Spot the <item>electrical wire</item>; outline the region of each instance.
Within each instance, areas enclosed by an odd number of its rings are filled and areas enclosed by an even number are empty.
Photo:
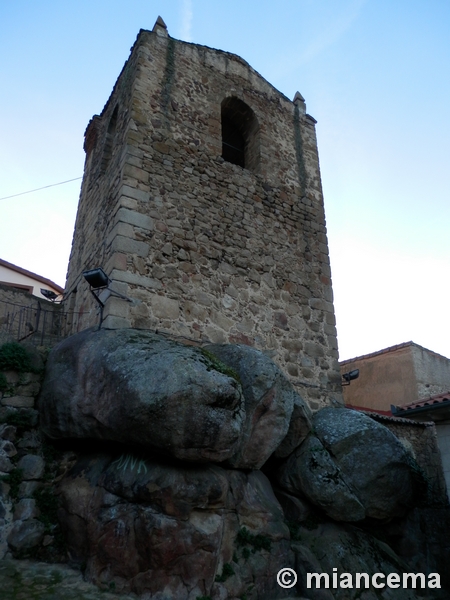
[[[17,194],[12,195],[5,197],[0,198],[0,200],[3,200],[31,193],[45,189],[61,185],[81,179],[82,179],[82,177],[78,177],[73,179],[45,186]]]

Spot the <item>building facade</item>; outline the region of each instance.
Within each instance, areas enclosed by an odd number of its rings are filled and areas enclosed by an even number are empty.
[[[340,362],[342,375],[358,368],[360,376],[342,389],[346,407],[362,410],[373,411],[379,415],[393,415],[399,424],[399,432],[394,432],[402,441],[407,433],[411,439],[416,440],[420,429],[400,427],[401,423],[416,421],[422,428],[421,451],[414,454],[419,463],[424,456],[430,465],[436,463],[435,454],[439,455],[448,496],[450,500],[450,359],[412,342],[407,342],[366,355]],[[433,443],[430,425],[435,432],[436,444]],[[398,435],[402,430],[404,435]]]
[[[4,260],[0,258],[0,285],[6,286],[29,293],[38,298],[45,299],[49,299],[49,291],[54,299],[61,300],[64,291],[59,285],[48,279]],[[45,290],[44,293],[40,290]]]
[[[447,358],[410,341],[369,354],[340,362],[341,373],[343,374],[359,368],[359,377],[343,388],[343,392],[345,404],[350,407],[372,410],[391,415],[391,405],[404,406],[424,398],[445,392],[450,391],[450,360]]]
[[[171,38],[160,17],[151,32],[141,30],[102,114],[92,117],[85,134],[86,162],[66,286],[70,308],[83,313],[85,327],[96,324],[98,317],[94,300],[81,274],[84,270],[101,266],[111,279],[110,287],[133,301],[111,296],[105,302],[103,326],[154,329],[199,342],[249,344],[267,352],[286,372],[302,396],[315,408],[342,400],[328,248],[314,119],[307,114],[304,100],[298,92],[292,102],[236,55]]]

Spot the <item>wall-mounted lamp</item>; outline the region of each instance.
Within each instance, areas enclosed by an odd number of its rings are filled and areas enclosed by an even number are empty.
[[[40,292],[44,297],[52,302],[55,302],[56,298],[62,294],[57,294],[51,290],[43,288],[42,289],[41,287]]]
[[[355,369],[347,373],[342,374],[342,386],[350,385],[350,381],[357,379],[359,376],[359,369]]]
[[[111,281],[101,267],[89,270],[83,272],[83,276],[89,285],[90,287],[90,291],[94,297],[100,308],[100,320],[98,329],[100,330],[103,319],[104,302],[100,299],[98,290],[102,291],[107,290],[108,294],[105,299],[106,300],[111,295],[124,299],[130,302],[134,302],[132,299],[114,290],[109,287]]]
[[[92,289],[99,289],[103,288],[108,287],[110,280],[101,267],[90,270],[84,271],[83,276],[88,283]]]

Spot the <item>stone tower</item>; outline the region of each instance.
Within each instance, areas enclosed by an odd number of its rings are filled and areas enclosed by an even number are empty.
[[[342,401],[329,260],[314,118],[306,114],[305,101],[298,92],[291,102],[237,55],[170,38],[163,20],[159,17],[152,31],[141,30],[102,113],[92,117],[85,134],[86,161],[66,285],[70,307],[82,313],[82,328],[98,323],[95,303],[81,274],[84,270],[101,266],[111,279],[111,288],[133,299],[133,303],[111,296],[105,302],[103,328],[135,327],[162,331],[191,340],[250,344],[268,353],[284,369],[300,393],[314,407]]]

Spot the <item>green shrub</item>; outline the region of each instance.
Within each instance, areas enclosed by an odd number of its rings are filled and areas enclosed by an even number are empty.
[[[8,383],[4,374],[2,373],[0,373],[0,392],[6,391],[9,388]]]
[[[6,423],[13,426],[17,427],[19,438],[23,433],[23,432],[32,428],[33,426],[33,414],[29,411],[25,409],[22,409],[17,411],[13,410],[8,411],[7,414],[0,419],[0,424]]]
[[[255,535],[250,533],[244,526],[239,531],[236,539],[238,546],[252,546],[252,553],[263,549],[269,551],[271,550],[271,541],[269,537],[259,534]]]
[[[225,563],[223,566],[222,573],[221,575],[216,575],[215,580],[217,582],[222,582],[226,581],[229,577],[235,574],[235,573],[232,567],[229,563]]]
[[[19,372],[28,372],[32,370],[31,358],[27,350],[23,346],[16,342],[9,342],[0,346],[0,370],[6,371],[9,370],[13,370]]]
[[[40,516],[38,518],[45,526],[46,532],[49,533],[52,531],[52,527],[58,523],[57,517],[57,513],[59,505],[58,498],[51,487],[44,487],[35,491],[33,495],[36,501],[36,505],[40,512]]]
[[[17,500],[19,491],[19,487],[22,482],[23,478],[23,469],[16,468],[6,475],[2,476],[1,479],[10,485],[10,489],[9,494],[12,500]]]

